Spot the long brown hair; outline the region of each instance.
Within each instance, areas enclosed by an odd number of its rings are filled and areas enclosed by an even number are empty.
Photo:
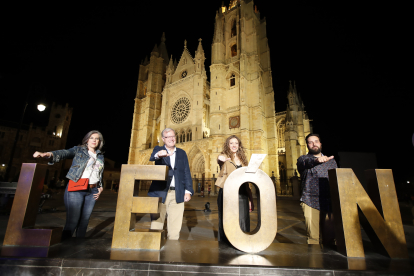
[[[224,154],[231,158],[232,161],[234,161],[233,153],[230,148],[229,144],[231,139],[236,138],[239,144],[239,147],[236,153],[238,157],[241,161],[244,166],[247,166],[248,164],[247,158],[245,154],[244,148],[240,139],[235,135],[230,135],[226,140],[223,146],[223,150],[220,154]]]

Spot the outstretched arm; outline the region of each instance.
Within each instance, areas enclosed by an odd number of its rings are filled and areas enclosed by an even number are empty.
[[[305,170],[310,169],[319,164],[314,156],[310,155],[303,155],[299,157],[297,161],[297,166],[299,174],[302,175]]]
[[[34,158],[47,158],[51,159],[48,163],[51,165],[64,159],[69,159],[74,157],[76,153],[76,147],[77,149],[76,145],[74,148],[68,149],[58,150],[50,152],[40,152],[36,151],[33,155]]]

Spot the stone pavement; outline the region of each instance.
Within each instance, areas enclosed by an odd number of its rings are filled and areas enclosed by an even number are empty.
[[[333,248],[322,248],[318,245],[307,245],[303,214],[299,202],[285,197],[277,197],[278,233],[273,243],[267,250],[254,254],[247,254],[217,242],[218,214],[215,196],[200,197],[196,195],[185,206],[183,225],[179,241],[168,241],[160,251],[144,250],[116,250],[111,248],[117,198],[117,194],[110,191],[104,191],[97,203],[92,214],[85,239],[75,239],[46,248],[33,248],[1,247],[0,266],[0,275],[17,275],[21,274],[34,275],[172,275],[256,275],[260,274],[275,275],[369,275],[381,272],[385,275],[414,275],[414,231],[412,209],[411,203],[400,203],[410,260],[392,260],[377,253],[362,229],[362,234],[366,258],[347,258],[340,254]],[[60,191],[44,204],[42,213],[37,216],[36,227],[64,227],[66,213],[63,202],[63,192]],[[149,215],[137,215],[136,228],[149,228],[150,223]],[[0,241],[3,241],[9,215],[0,214]],[[252,230],[257,223],[257,213],[255,210],[251,216]],[[211,213],[204,213],[204,204],[210,201]],[[147,196],[144,191],[140,196]]]
[[[217,196],[209,196],[201,197],[196,194],[191,201],[185,204],[185,210],[180,240],[192,240],[217,241],[218,219],[217,200]],[[304,223],[304,218],[299,203],[288,198],[277,198],[278,225],[278,231],[275,242],[303,244],[306,244],[306,233]],[[105,190],[101,195],[94,208],[88,227],[86,237],[95,238],[112,238],[114,223],[117,198],[118,194],[111,191]],[[63,199],[63,191],[58,189],[54,195],[44,203],[42,213],[38,214],[36,222],[37,227],[47,226],[56,227],[63,227],[65,223],[66,215]],[[136,228],[150,228],[150,218],[148,214],[143,215],[137,215],[137,219]],[[0,217],[0,241],[3,241],[7,225],[8,216],[3,213]],[[251,213],[251,229],[255,228],[257,224],[257,212],[256,210]],[[204,211],[206,202],[210,202],[211,213],[205,213]],[[146,191],[141,191],[140,196],[146,196]]]
[[[217,196],[209,196],[201,197],[196,194],[192,197],[191,201],[185,204],[185,210],[180,240],[192,240],[217,241],[218,220],[217,201]],[[303,214],[299,202],[288,197],[277,197],[277,204],[278,230],[274,243],[285,243],[306,244],[306,234]],[[117,198],[118,194],[112,191],[105,190],[96,204],[90,219],[86,236],[90,238],[112,238],[114,223]],[[50,199],[47,200],[43,206],[42,213],[38,214],[36,222],[37,227],[47,226],[56,227],[63,227],[65,223],[66,215],[63,199],[63,190],[57,190]],[[400,202],[400,207],[407,241],[410,253],[413,254],[414,250],[414,219],[412,211],[412,204]],[[136,229],[141,229],[150,228],[150,218],[148,214],[139,214],[137,217]],[[0,216],[0,241],[3,242],[9,216],[3,213]],[[256,210],[251,213],[251,229],[255,228],[257,224],[257,212]],[[210,202],[211,213],[204,213],[204,204]],[[140,196],[146,196],[146,191],[141,191]]]

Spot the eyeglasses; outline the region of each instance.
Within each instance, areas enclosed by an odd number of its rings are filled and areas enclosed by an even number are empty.
[[[174,136],[167,136],[162,138],[166,139],[171,139],[176,137]]]
[[[320,141],[316,141],[312,142],[314,141],[309,141],[307,144],[309,145],[320,144]]]

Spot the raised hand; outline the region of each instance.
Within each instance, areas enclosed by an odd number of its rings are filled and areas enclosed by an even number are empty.
[[[49,152],[43,153],[45,152],[40,152],[36,151],[33,155],[34,158],[50,158],[54,155],[53,154]]]
[[[227,158],[224,156],[220,155],[218,158],[218,161],[223,162],[223,163],[227,161],[231,160],[231,158]]]
[[[320,163],[323,163],[328,161],[334,158],[334,156],[329,156],[331,157],[326,156],[322,156],[318,158],[317,157],[317,161]]]
[[[170,153],[170,155],[166,150],[162,150],[157,153],[158,157],[168,157],[172,155],[174,153]]]

